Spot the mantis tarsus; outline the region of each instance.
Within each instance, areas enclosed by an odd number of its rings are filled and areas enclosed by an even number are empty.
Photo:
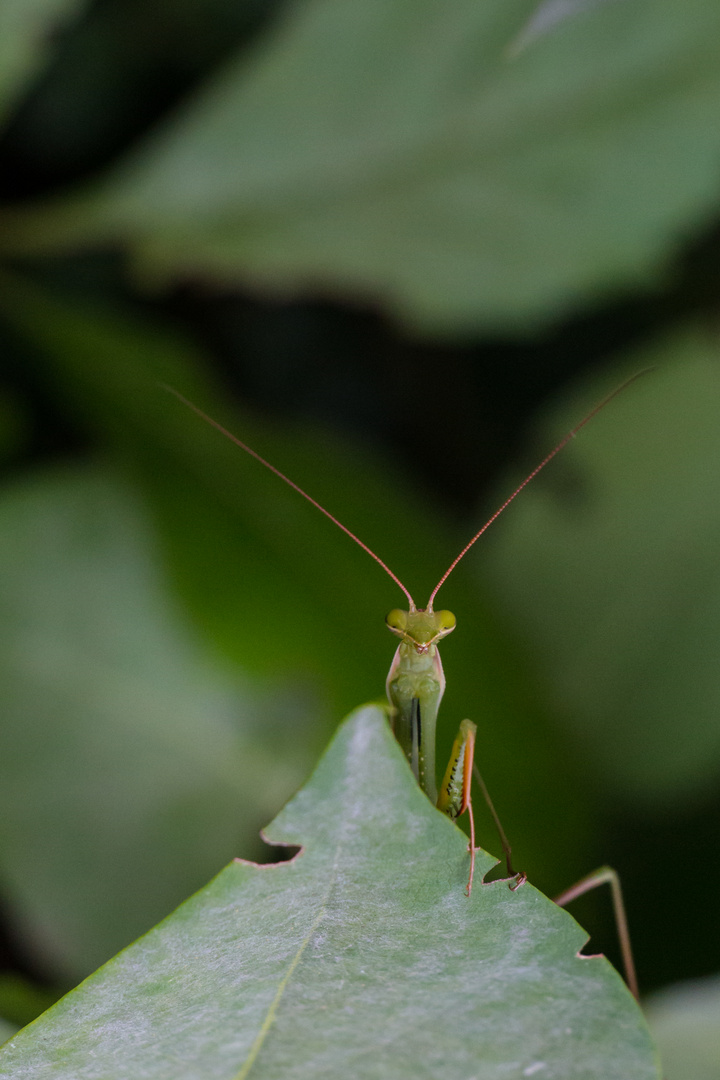
[[[471,895],[475,861],[475,834],[471,795],[471,781],[474,772],[497,826],[506,859],[510,888],[515,889],[524,883],[527,876],[512,869],[510,848],[487,790],[474,762],[476,725],[467,718],[461,722],[439,791],[436,786],[435,755],[436,718],[446,683],[437,644],[457,626],[454,614],[447,610],[435,610],[434,603],[439,591],[458,564],[489,527],[530,482],[603,407],[645,372],[634,375],[595,406],[551,451],[526,477],[474,535],[451,563],[432,591],[425,608],[418,608],[407,588],[383,560],[339,520],[277,468],[172,387],[165,387],[205,421],[271,471],[319,510],[375,560],[403,592],[408,602],[407,609],[394,608],[386,617],[387,626],[400,639],[386,681],[390,717],[393,731],[421,788],[439,809],[454,820],[467,810],[470,824],[470,863],[466,894]],[[604,866],[557,897],[556,902],[562,906],[600,884],[610,883],[627,982],[634,995],[639,996],[618,877],[613,871]]]

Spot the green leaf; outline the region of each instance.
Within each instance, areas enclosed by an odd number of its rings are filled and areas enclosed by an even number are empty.
[[[547,679],[556,708],[582,749],[588,768],[605,772],[617,790],[654,806],[714,794],[720,769],[720,671],[716,660],[720,628],[720,504],[717,498],[717,476],[720,469],[720,383],[717,378],[718,350],[711,336],[690,330],[634,357],[626,357],[614,381],[651,363],[658,369],[615,400],[527,492],[489,538],[483,568]],[[587,390],[552,421],[554,434],[566,430],[609,385],[605,374],[602,386]]]
[[[576,922],[527,884],[513,892],[505,881],[476,886],[470,899],[463,893],[468,867],[467,838],[430,805],[415,783],[379,709],[365,708],[354,713],[341,729],[307,786],[295,797],[267,831],[272,843],[303,845],[294,861],[264,868],[238,860],[162,924],[69,995],[0,1051],[2,1080],[120,1080],[232,1080],[289,1077],[477,1076],[483,1080],[547,1075],[568,1080],[659,1080],[657,1062],[641,1012],[606,960],[576,956],[585,936]],[[494,861],[479,851],[478,870],[483,874]]]
[[[33,1020],[51,1006],[60,997],[58,993],[53,994],[46,989],[35,985],[28,979],[13,972],[5,971],[0,976],[0,1014],[5,1024],[13,1024],[15,1030]],[[8,1037],[0,1031],[0,1042]]]
[[[35,949],[42,943],[44,963],[66,977],[87,973],[158,920],[234,855],[240,843],[251,846],[261,823],[297,785],[308,762],[306,746],[294,738],[294,724],[303,722],[302,702],[264,703],[256,686],[212,663],[165,592],[151,531],[137,500],[118,477],[98,469],[75,469],[30,479],[5,492],[0,500],[0,691],[4,716],[0,731],[0,857],[4,894]],[[271,725],[273,741],[269,742],[260,718]]]
[[[70,19],[76,11],[85,6],[84,0],[2,0],[0,7],[0,122],[4,119],[28,83],[37,73],[45,62],[52,44],[53,34],[64,21]]]
[[[646,1002],[645,1009],[648,1021],[661,1053],[664,1080],[716,1080],[720,1073],[720,976],[714,976],[672,986],[654,995]]]
[[[383,302],[411,323],[444,333],[487,324],[514,328],[620,286],[656,281],[675,244],[716,211],[720,128],[711,120],[720,107],[720,67],[717,63],[720,9],[714,0],[645,0],[587,5],[538,35],[536,2],[528,0],[401,0],[359,5],[353,0],[313,0],[289,7],[249,60],[244,52],[178,115],[100,184],[77,198],[4,221],[4,244],[16,252],[120,239],[152,278],[189,274],[287,292],[339,291]]]

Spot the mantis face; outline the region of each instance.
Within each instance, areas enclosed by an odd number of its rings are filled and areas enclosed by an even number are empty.
[[[401,609],[392,609],[386,617],[386,624],[405,644],[409,644],[420,654],[425,653],[435,644],[454,630],[456,623],[455,615],[447,609],[435,612],[431,610],[417,610],[405,611]]]

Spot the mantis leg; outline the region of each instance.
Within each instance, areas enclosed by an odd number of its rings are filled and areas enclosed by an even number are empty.
[[[515,872],[512,863],[512,850],[486,785],[476,763],[473,761],[473,772],[495,824],[501,844],[506,863],[508,877],[516,879],[510,887],[513,891],[527,881],[527,875],[523,872]]]
[[[604,866],[583,878],[553,899],[558,906],[564,907],[575,899],[601,885],[606,884],[610,885],[614,913],[626,982],[634,997],[639,1001],[639,992],[626,914],[619,877],[613,868]]]
[[[440,789],[436,806],[454,820],[467,810],[469,814],[470,826],[470,868],[466,894],[471,895],[475,862],[475,832],[471,798],[472,769],[477,726],[469,720],[463,720],[461,724],[454,742],[449,762]]]
[[[515,879],[509,888],[514,891],[527,880],[526,874],[514,870],[511,860],[511,848],[483,779],[474,761],[476,725],[469,720],[463,720],[454,742],[452,752],[438,796],[437,807],[454,820],[467,810],[469,814],[471,864],[466,893],[470,895],[473,881],[475,858],[475,832],[471,798],[471,781],[474,773],[497,828],[505,857],[509,877]]]

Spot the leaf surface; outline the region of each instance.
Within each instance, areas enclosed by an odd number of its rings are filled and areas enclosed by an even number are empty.
[[[470,899],[463,894],[469,861],[466,837],[428,802],[415,783],[379,709],[368,707],[355,712],[341,729],[311,779],[267,831],[273,843],[304,845],[294,861],[266,867],[236,861],[165,921],[23,1031],[0,1054],[2,1080],[224,1080],[308,1077],[473,1076],[487,1080],[538,1075],[571,1080],[659,1080],[656,1059],[641,1013],[617,974],[603,958],[578,958],[585,934],[571,918],[527,884],[513,893],[503,881],[476,886]],[[479,875],[491,867],[493,858],[478,851]]]

